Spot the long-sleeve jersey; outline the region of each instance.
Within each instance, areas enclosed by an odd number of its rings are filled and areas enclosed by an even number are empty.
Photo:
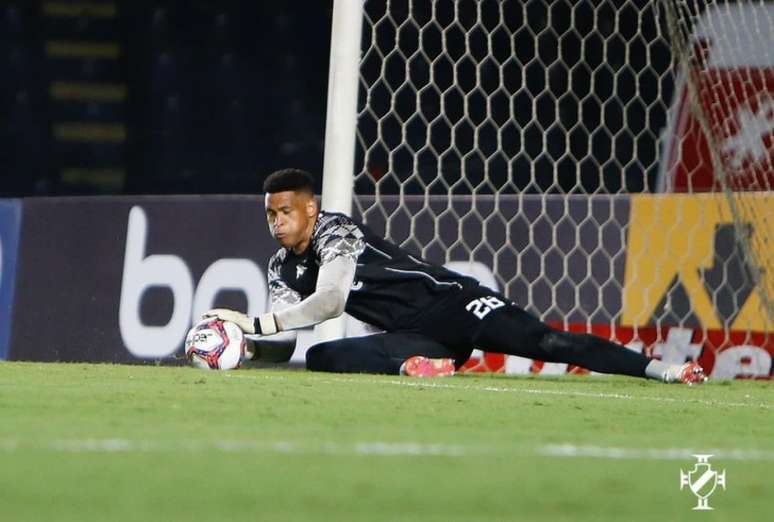
[[[318,290],[318,273],[327,266],[354,264],[355,268],[344,310],[355,318],[387,331],[406,329],[416,325],[417,318],[451,291],[478,286],[476,280],[428,262],[407,252],[398,246],[376,235],[367,227],[342,214],[325,212],[320,212],[314,227],[309,246],[303,254],[297,255],[290,249],[282,248],[270,259],[268,275],[270,297],[274,311],[293,308]]]

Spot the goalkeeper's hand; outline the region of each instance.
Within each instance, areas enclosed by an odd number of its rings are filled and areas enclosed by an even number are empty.
[[[224,321],[229,321],[235,323],[245,334],[270,335],[277,333],[278,329],[275,317],[272,313],[266,313],[256,317],[252,317],[237,311],[226,309],[213,309],[203,313],[203,318],[217,318]]]

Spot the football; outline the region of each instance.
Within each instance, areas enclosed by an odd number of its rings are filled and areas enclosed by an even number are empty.
[[[246,341],[240,328],[234,323],[214,318],[207,318],[194,325],[189,331],[186,337],[184,346],[187,359],[193,366],[204,369],[213,369],[228,370],[238,368],[246,350]]]

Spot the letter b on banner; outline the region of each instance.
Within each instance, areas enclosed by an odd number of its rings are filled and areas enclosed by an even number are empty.
[[[191,274],[185,262],[177,256],[167,255],[151,255],[144,258],[147,232],[147,217],[140,207],[133,207],[129,214],[119,313],[119,326],[121,335],[128,350],[137,357],[153,357],[166,356],[181,342],[189,324],[190,314],[190,305],[193,299],[193,283]],[[151,326],[143,324],[140,318],[139,307],[143,293],[150,287],[168,287],[173,295],[173,313],[168,323],[163,326]]]
[[[119,312],[119,328],[123,343],[132,355],[142,358],[160,358],[170,356],[182,342],[192,320],[197,321],[203,312],[212,308],[220,290],[237,290],[243,292],[247,299],[247,313],[254,316],[259,314],[266,308],[267,288],[264,274],[254,262],[248,259],[218,259],[203,272],[197,288],[184,258],[173,255],[146,255],[148,220],[143,209],[136,206],[130,210],[128,224]],[[172,292],[173,314],[165,326],[147,325],[141,321],[140,310],[143,294],[151,287],[166,287]]]

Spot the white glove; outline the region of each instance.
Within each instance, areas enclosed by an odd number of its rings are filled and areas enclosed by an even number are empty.
[[[234,310],[224,309],[213,309],[203,313],[203,318],[210,318],[214,317],[224,321],[229,321],[235,323],[245,334],[271,335],[278,332],[276,321],[272,313],[267,313],[255,318]]]

